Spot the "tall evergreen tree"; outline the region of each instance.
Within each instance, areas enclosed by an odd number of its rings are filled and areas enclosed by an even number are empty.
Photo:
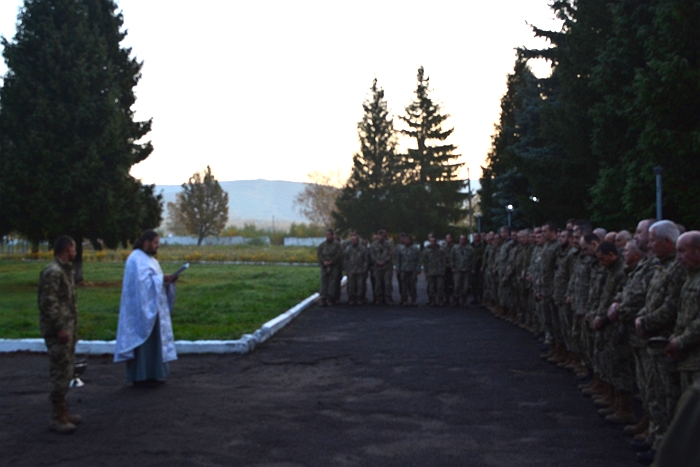
[[[153,186],[144,186],[128,174],[130,167],[147,158],[152,151],[151,142],[139,142],[151,130],[151,121],[135,122],[132,107],[135,101],[134,89],[140,78],[141,63],[130,57],[131,50],[119,45],[127,33],[122,31],[123,18],[113,0],[26,0],[18,18],[17,32],[12,42],[3,38],[3,55],[8,68],[0,95],[0,216],[6,216],[13,228],[35,243],[64,234],[72,235],[77,241],[76,278],[82,280],[82,238],[103,239],[110,247],[135,238],[142,229],[157,226],[161,221],[162,200],[154,194]]]
[[[363,103],[363,117],[357,126],[360,147],[360,151],[354,154],[352,172],[336,201],[337,212],[333,213],[336,225],[342,232],[353,228],[363,237],[370,238],[371,234],[383,227],[395,232],[399,229],[397,208],[396,189],[401,181],[400,163],[396,151],[396,137],[393,125],[393,119],[389,112],[383,89],[379,87],[375,78],[368,96]]]
[[[463,191],[467,181],[458,178],[458,170],[465,164],[456,162],[460,155],[453,152],[458,148],[445,142],[455,129],[444,129],[443,125],[450,116],[442,113],[442,105],[433,101],[430,96],[429,79],[424,73],[424,67],[419,67],[417,75],[417,85],[414,99],[405,109],[405,115],[399,117],[408,128],[400,131],[413,141],[415,147],[409,148],[403,156],[403,167],[407,174],[409,182],[401,193],[405,201],[400,204],[408,210],[401,215],[409,230],[424,237],[429,231],[444,232],[449,226],[464,218],[467,213],[463,203],[469,195]]]

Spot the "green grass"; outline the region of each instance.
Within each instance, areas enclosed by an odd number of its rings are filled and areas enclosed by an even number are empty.
[[[290,308],[316,291],[318,287],[318,269],[314,267],[193,264],[178,280],[174,310],[172,316],[175,338],[187,340],[208,339],[235,339],[258,328],[265,322]],[[84,273],[87,284],[78,288],[79,338],[87,340],[110,340],[115,339],[124,264],[113,263],[85,262]],[[38,276],[46,263],[2,261],[0,265],[0,338],[39,337],[37,300]],[[173,271],[181,264],[164,262],[162,266],[166,273]]]

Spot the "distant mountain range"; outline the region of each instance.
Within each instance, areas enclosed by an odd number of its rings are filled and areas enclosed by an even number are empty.
[[[298,182],[276,181],[257,179],[219,182],[222,188],[229,193],[229,224],[240,226],[247,222],[254,223],[261,228],[267,228],[272,226],[274,216],[274,224],[276,228],[285,229],[293,222],[309,222],[293,207],[293,202],[297,195],[303,191],[306,184]],[[182,190],[181,185],[156,185],[156,193],[162,193],[165,203],[175,201],[175,195]],[[479,180],[471,180],[472,190],[479,189]],[[164,211],[165,216],[168,211]]]

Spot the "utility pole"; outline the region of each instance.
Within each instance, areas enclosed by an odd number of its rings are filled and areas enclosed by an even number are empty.
[[[662,220],[662,180],[663,166],[657,166],[653,168],[656,178],[656,216],[657,220]]]

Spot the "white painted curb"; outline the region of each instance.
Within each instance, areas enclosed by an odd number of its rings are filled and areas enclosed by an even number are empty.
[[[252,334],[245,334],[236,340],[223,340],[175,341],[176,350],[178,354],[204,354],[211,353],[222,354],[226,353],[243,354],[249,353],[259,344],[263,343],[288,324],[319,298],[319,294],[315,293],[285,312],[267,322]],[[34,338],[32,339],[0,339],[0,353],[24,351],[33,352],[47,352],[43,338]],[[76,354],[95,355],[114,354],[115,341],[89,341],[79,340],[76,349]],[[347,284],[347,276],[341,280],[341,287]]]

